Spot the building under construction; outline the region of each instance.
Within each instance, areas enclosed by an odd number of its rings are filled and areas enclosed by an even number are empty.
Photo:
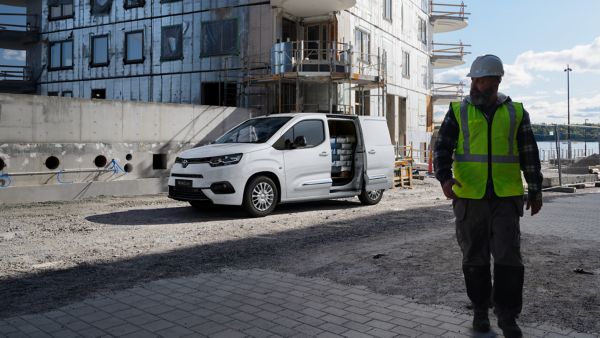
[[[295,111],[314,111],[387,116],[393,141],[400,145],[411,143],[426,148],[432,129],[433,104],[438,100],[455,99],[461,93],[451,84],[433,84],[433,68],[448,67],[463,64],[463,44],[434,44],[434,34],[466,27],[467,19],[463,3],[439,4],[429,1],[356,0],[304,1],[278,0],[231,0],[209,1],[187,0],[0,0],[0,3],[22,9],[0,14],[0,48],[26,51],[26,63],[22,66],[2,67],[0,78],[0,91],[80,98],[247,107],[256,109],[261,114]]]

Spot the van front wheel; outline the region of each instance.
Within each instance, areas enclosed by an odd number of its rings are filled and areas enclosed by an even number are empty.
[[[384,190],[377,190],[369,191],[363,190],[359,196],[358,197],[360,201],[363,205],[374,205],[380,202],[381,198],[382,200]]]
[[[271,213],[275,209],[278,199],[278,190],[276,184],[269,178],[265,176],[259,176],[252,179],[248,184],[244,192],[243,207],[252,217],[263,217]]]

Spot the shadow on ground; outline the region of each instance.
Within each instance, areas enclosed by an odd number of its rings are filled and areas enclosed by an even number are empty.
[[[0,317],[45,311],[62,306],[71,302],[82,300],[95,292],[124,289],[142,283],[165,278],[173,278],[192,275],[203,272],[214,271],[227,267],[236,268],[271,267],[277,265],[278,260],[296,258],[297,253],[325,249],[337,243],[392,236],[401,231],[403,236],[412,233],[431,230],[432,224],[417,222],[413,219],[415,213],[422,215],[429,215],[433,218],[443,217],[448,218],[450,214],[445,210],[430,207],[402,212],[389,212],[377,215],[382,221],[374,222],[374,215],[354,219],[349,223],[337,221],[326,222],[307,228],[291,230],[274,234],[215,243],[176,250],[158,254],[141,255],[134,258],[101,263],[83,263],[77,266],[62,270],[33,273],[10,278],[0,278],[0,292],[3,296],[3,300],[0,304]],[[339,201],[330,201],[325,203],[290,204],[279,209],[278,213],[297,212],[322,207],[339,208],[340,206],[357,207],[358,203]],[[136,214],[149,211],[134,210],[121,213],[115,217],[114,213],[90,217],[92,221],[116,224],[136,224]],[[177,207],[166,211],[171,223],[174,217],[182,217],[186,221],[197,221],[191,208]],[[211,217],[231,217],[214,210],[217,215]]]
[[[141,209],[137,209],[94,215],[84,218],[91,222],[102,224],[119,225],[153,225],[183,223],[190,223],[231,220],[249,218],[248,214],[240,207],[234,206],[211,205],[197,209],[185,204],[180,207],[164,207]],[[277,215],[291,213],[299,213],[318,210],[341,210],[362,207],[361,203],[357,201],[339,200],[325,200],[327,201],[284,204],[277,206],[273,214]]]

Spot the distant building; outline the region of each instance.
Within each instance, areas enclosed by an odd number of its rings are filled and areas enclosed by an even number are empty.
[[[462,95],[455,84],[433,84],[433,69],[463,64],[463,45],[432,44],[433,33],[462,29],[467,23],[463,4],[439,5],[429,1],[355,0],[304,0],[300,1],[220,0],[0,0],[0,4],[27,7],[21,24],[7,24],[13,16],[0,16],[0,48],[27,50],[26,67],[0,67],[0,91],[82,98],[250,107],[264,114],[293,111],[312,111],[387,116],[393,143],[400,145],[413,144],[423,151],[428,145],[433,128],[433,105]]]

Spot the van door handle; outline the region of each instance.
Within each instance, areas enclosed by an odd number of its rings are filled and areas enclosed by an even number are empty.
[[[370,154],[375,154],[376,152],[376,151],[372,149],[367,152]]]
[[[318,155],[323,157],[328,156],[328,153],[324,151],[325,152],[322,152]]]

